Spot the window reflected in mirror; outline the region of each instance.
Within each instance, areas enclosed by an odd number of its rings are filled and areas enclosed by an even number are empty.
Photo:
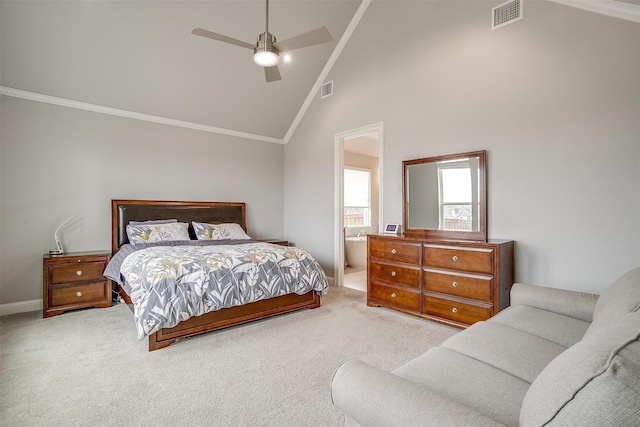
[[[486,207],[484,181],[484,151],[462,154],[404,161],[404,216],[406,227],[406,234],[476,239],[486,239]]]

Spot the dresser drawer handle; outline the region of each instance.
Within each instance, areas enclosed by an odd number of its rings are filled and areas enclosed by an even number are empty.
[[[457,287],[457,282],[453,281],[455,282],[452,282],[452,287]]]
[[[391,296],[391,298],[396,298],[397,295],[394,293],[392,293]]]
[[[394,271],[392,271],[391,274],[392,277],[394,277],[398,274]]]
[[[82,292],[78,291],[77,293],[76,291],[76,296],[78,297],[82,297],[83,293],[82,295]]]
[[[84,273],[80,270],[79,269],[76,273],[77,276],[82,276],[83,274]]]
[[[456,307],[453,307],[452,310],[453,313],[457,313],[457,311],[458,311]]]
[[[396,252],[396,249],[392,249],[391,252],[391,254],[396,254],[397,250]]]
[[[458,257],[454,255],[452,258],[452,259],[455,263],[458,259]]]

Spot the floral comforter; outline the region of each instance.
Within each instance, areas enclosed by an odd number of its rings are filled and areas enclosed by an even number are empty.
[[[297,248],[258,242],[208,246],[190,245],[188,241],[176,246],[150,245],[142,249],[134,248],[115,255],[112,261],[119,265],[119,275],[113,274],[114,266],[108,266],[105,275],[122,284],[133,302],[135,321],[139,340],[160,329],[172,327],[182,321],[208,312],[292,293],[303,294],[313,290],[325,294],[327,287],[326,276],[316,260],[306,252]]]

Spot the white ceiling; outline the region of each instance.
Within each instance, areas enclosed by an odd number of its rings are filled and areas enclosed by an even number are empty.
[[[154,0],[128,1],[49,1],[0,0],[1,78],[0,93],[64,105],[87,103],[92,111],[125,111],[213,128],[216,132],[232,134],[244,133],[275,142],[285,142],[308,96],[352,20],[356,22],[370,0],[350,0],[270,0],[270,30],[280,41],[324,25],[335,38],[331,43],[293,51],[293,62],[280,65],[282,81],[265,83],[263,69],[254,64],[250,50],[192,35],[191,28],[199,27],[251,43],[264,31],[265,1],[259,0],[158,1]],[[640,0],[550,0],[563,4],[640,22]]]
[[[265,27],[265,1],[260,1],[5,1],[1,5],[1,32],[2,36],[1,71],[1,86],[80,102],[282,139],[289,128],[360,4],[360,0],[321,1],[313,0],[271,0],[269,29],[280,41],[324,25],[335,39],[330,43],[292,51],[291,63],[279,65],[282,81],[266,83],[263,69],[255,64],[250,50],[192,35],[191,27],[199,27],[252,43]]]

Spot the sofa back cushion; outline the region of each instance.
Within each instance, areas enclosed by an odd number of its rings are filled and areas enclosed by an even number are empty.
[[[632,312],[636,312],[640,310],[640,266],[627,272],[611,284],[598,299],[594,310],[592,323],[584,335],[586,337],[603,327],[614,321],[620,317]]]
[[[622,426],[635,424],[640,418],[640,311],[620,316],[595,331],[554,359],[540,374],[532,384],[524,398],[520,416],[520,426],[587,425],[599,426],[610,425]]]

